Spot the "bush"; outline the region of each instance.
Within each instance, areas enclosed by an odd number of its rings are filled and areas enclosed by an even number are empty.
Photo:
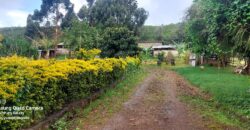
[[[94,49],[90,50],[80,49],[80,50],[76,52],[76,55],[78,59],[88,60],[93,59],[101,53],[101,50],[98,49]]]
[[[140,50],[137,43],[136,42],[136,38],[131,30],[130,32],[129,29],[125,27],[110,27],[106,29],[105,28],[103,35],[103,37],[101,41],[100,47],[102,51],[101,56],[104,57],[121,57],[132,56],[136,56],[138,55]]]
[[[113,58],[105,59],[94,59],[86,61],[74,59],[70,59],[62,61],[50,60],[33,60],[15,56],[12,57],[0,58],[0,99],[6,99],[6,104],[0,106],[3,107],[21,106],[42,107],[44,110],[36,111],[25,111],[25,115],[32,118],[28,120],[0,120],[0,126],[4,129],[17,129],[30,126],[31,124],[44,118],[54,112],[62,109],[64,105],[73,101],[88,97],[95,92],[108,87],[115,81],[121,78],[126,71],[131,67],[139,66],[140,60],[134,58],[128,57],[125,59],[117,59]]]
[[[167,62],[171,64],[171,65],[175,65],[175,59],[172,53],[170,52],[169,51],[167,55],[166,59],[167,57]]]
[[[157,56],[158,60],[157,62],[157,65],[161,65],[164,60],[164,55],[166,55],[162,52],[163,53],[159,53]]]

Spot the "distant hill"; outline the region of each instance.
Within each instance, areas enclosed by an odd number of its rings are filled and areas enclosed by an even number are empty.
[[[172,24],[160,26],[143,26],[140,30],[139,41],[142,42],[151,42],[160,41],[164,43],[165,44],[174,44],[174,42],[179,42],[183,40],[184,30],[184,24],[182,23],[178,23],[176,24]]]
[[[25,29],[27,28],[23,27],[8,27],[4,28],[0,28],[0,34],[4,35],[6,37],[16,37],[14,38],[19,37],[24,37]]]

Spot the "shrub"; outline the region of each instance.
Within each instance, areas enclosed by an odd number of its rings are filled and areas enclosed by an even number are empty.
[[[80,50],[76,52],[76,54],[78,59],[88,60],[93,59],[101,53],[101,50],[97,49],[88,50],[84,49],[80,49]]]
[[[101,41],[100,42],[100,47],[102,51],[101,56],[104,57],[123,57],[132,56],[136,56],[138,55],[140,50],[137,43],[136,42],[136,38],[131,30],[130,32],[129,29],[125,27],[108,27],[110,28],[106,28],[103,33],[103,37]]]
[[[157,59],[157,64],[160,65],[161,65],[164,60],[164,55],[166,55],[162,52],[158,54],[157,57],[158,61]]]
[[[2,129],[17,129],[29,126],[33,123],[40,120],[54,112],[63,108],[64,105],[73,101],[88,97],[95,92],[106,88],[115,81],[121,78],[123,75],[129,68],[138,66],[141,61],[135,58],[128,57],[125,59],[117,59],[113,58],[105,59],[92,59],[87,61],[74,59],[68,59],[63,61],[49,60],[33,60],[15,56],[10,57],[0,58],[0,99],[5,99],[7,103],[1,106],[20,106],[43,107],[43,111],[25,111],[25,115],[32,118],[29,120],[0,120],[0,126],[6,126]]]

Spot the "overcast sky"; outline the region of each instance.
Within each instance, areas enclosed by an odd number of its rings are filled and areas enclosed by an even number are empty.
[[[187,8],[191,5],[193,0],[137,0],[140,8],[141,7],[142,7],[146,9],[149,13],[149,17],[147,21],[146,20],[146,25],[160,25],[164,24],[164,25],[172,23],[177,23],[181,21],[184,15]],[[40,9],[41,1],[42,0],[1,0],[0,9],[0,27],[20,26],[24,26],[26,25],[26,21],[28,14],[32,14],[35,9]],[[83,4],[86,4],[86,0],[71,0],[71,2],[75,4],[75,11],[78,11]]]

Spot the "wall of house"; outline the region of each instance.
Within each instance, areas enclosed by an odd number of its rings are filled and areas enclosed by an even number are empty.
[[[63,54],[61,55],[69,54],[69,50],[64,48],[58,48],[57,47],[56,54]]]
[[[166,57],[169,52],[171,52],[175,58],[176,57],[179,55],[179,54],[177,50],[154,50],[153,53],[154,56],[156,56],[160,53],[164,52],[164,53]]]

